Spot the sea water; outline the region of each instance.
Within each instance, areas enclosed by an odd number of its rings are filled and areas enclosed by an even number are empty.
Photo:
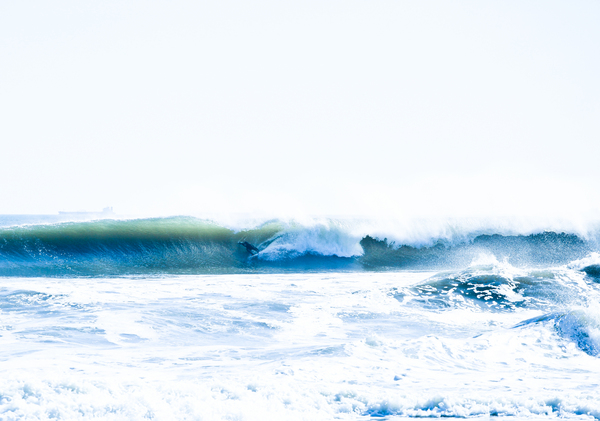
[[[43,221],[3,224],[0,239],[0,420],[92,419],[111,420],[259,420],[402,419],[412,417],[502,417],[536,419],[600,419],[600,256],[596,253],[594,238],[577,232],[487,233],[460,234],[461,241],[446,238],[423,245],[392,243],[391,236],[357,234],[347,222],[306,225],[268,221],[244,230],[188,218],[70,222]],[[255,256],[236,243],[242,239],[253,241],[261,251]]]

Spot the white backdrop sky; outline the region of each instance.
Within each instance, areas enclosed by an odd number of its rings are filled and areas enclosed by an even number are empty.
[[[0,8],[0,213],[54,213],[60,210],[98,210],[111,204],[119,214],[192,214],[223,211],[304,212],[315,214],[363,214],[403,212],[465,214],[597,210],[600,198],[600,1],[175,1],[74,1],[1,2]]]

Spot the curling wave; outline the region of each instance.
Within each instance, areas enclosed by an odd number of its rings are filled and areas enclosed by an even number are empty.
[[[463,231],[452,237],[440,236],[410,241],[392,241],[387,238],[402,238],[396,233],[370,229],[370,225],[356,221],[327,219],[304,222],[273,220],[242,229],[192,217],[172,217],[128,220],[104,220],[0,227],[0,276],[98,276],[127,274],[196,273],[233,273],[287,271],[429,269],[464,267],[482,254],[492,255],[515,266],[557,266],[580,260],[581,270],[594,278],[599,278],[596,242],[575,233],[545,231],[527,234],[486,233]]]

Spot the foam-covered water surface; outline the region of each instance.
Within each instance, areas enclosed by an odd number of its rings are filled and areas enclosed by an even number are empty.
[[[441,274],[430,271],[257,274],[49,278],[0,278],[0,418],[4,420],[37,419],[73,419],[140,420],[147,419],[250,420],[281,419],[299,420],[428,417],[488,417],[492,415],[521,418],[600,418],[600,310],[597,283],[580,270],[564,267],[528,271],[492,260]]]

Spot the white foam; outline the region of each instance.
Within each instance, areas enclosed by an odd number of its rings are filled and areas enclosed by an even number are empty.
[[[452,308],[435,310],[406,305],[394,298],[397,290],[425,282],[433,273],[409,272],[196,276],[152,278],[85,279],[3,278],[0,320],[0,419],[141,420],[145,419],[254,420],[279,419],[302,420],[351,420],[363,417],[500,416],[552,418],[600,415],[599,360],[583,351],[569,335],[558,335],[552,320],[515,326],[521,321],[543,315],[541,309],[518,309],[503,312]],[[597,311],[583,306],[587,315],[590,338],[596,341]],[[17,295],[18,290],[34,291],[40,295]],[[498,267],[471,269],[483,272],[502,270]]]
[[[284,256],[294,257],[308,253],[315,253],[324,256],[350,257],[362,255],[362,249],[359,243],[361,238],[354,235],[340,221],[330,220],[314,220],[305,225],[298,226],[296,223],[286,228],[284,232],[261,253],[261,257],[271,260],[276,260]]]
[[[571,262],[567,265],[567,268],[575,270],[581,270],[586,267],[594,265],[600,265],[600,253],[595,252],[582,259],[579,259],[575,261]]]
[[[503,216],[499,217],[431,217],[427,218],[413,217],[392,218],[388,217],[372,218],[340,217],[325,218],[321,217],[304,217],[297,219],[279,219],[288,235],[285,237],[290,248],[336,254],[346,256],[357,252],[356,243],[367,235],[383,240],[384,238],[399,245],[408,245],[416,247],[433,246],[440,240],[449,245],[465,244],[480,235],[502,235],[506,236],[539,234],[545,232],[576,234],[581,238],[594,242],[600,240],[600,221],[591,218],[583,219]],[[236,222],[228,218],[226,226],[238,231],[248,228],[250,222],[247,218]],[[266,221],[255,217],[251,222],[251,227],[257,227]],[[283,242],[279,248],[285,249]],[[291,245],[296,240],[297,244]]]

